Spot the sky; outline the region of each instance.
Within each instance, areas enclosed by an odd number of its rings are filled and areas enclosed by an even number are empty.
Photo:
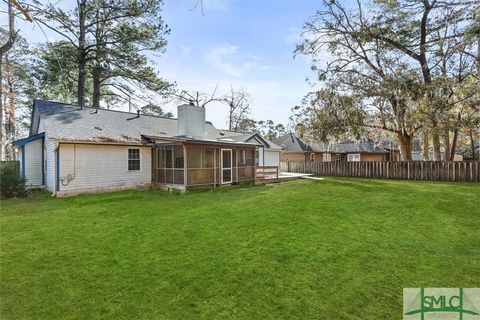
[[[295,45],[301,41],[301,31],[303,23],[309,19],[321,5],[320,0],[203,0],[203,16],[200,7],[195,8],[196,0],[164,0],[163,16],[171,31],[167,38],[168,43],[164,54],[151,56],[152,62],[162,77],[177,84],[182,89],[211,93],[218,84],[219,95],[229,92],[231,86],[245,89],[252,97],[252,115],[255,120],[271,120],[288,125],[291,108],[299,104],[304,96],[311,88],[305,79],[312,76],[308,61],[305,57],[294,57]],[[226,128],[227,106],[216,103],[206,105],[207,119],[220,128]],[[49,32],[44,36],[38,26],[20,24],[22,34],[29,42],[44,41],[46,36],[52,42],[57,36]],[[165,108],[176,115],[176,106],[167,104]],[[62,5],[68,5],[67,0],[62,0]]]

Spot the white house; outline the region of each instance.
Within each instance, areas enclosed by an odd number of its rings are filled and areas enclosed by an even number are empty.
[[[102,109],[97,109],[42,100],[34,100],[29,137],[14,142],[20,161],[21,174],[26,177],[28,185],[34,187],[44,187],[57,196],[132,188],[150,187],[152,185],[183,190],[193,186],[232,184],[244,181],[255,181],[256,167],[265,165],[279,166],[281,148],[256,134],[232,132],[217,129],[212,125],[205,121],[205,109],[190,105],[179,106],[178,119],[160,117]]]

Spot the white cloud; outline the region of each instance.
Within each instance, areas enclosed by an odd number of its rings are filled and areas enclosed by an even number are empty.
[[[246,70],[257,66],[257,62],[255,61],[234,62],[228,61],[228,58],[238,60],[239,47],[232,45],[229,44],[216,48],[210,51],[206,56],[207,60],[217,69],[222,72],[226,74],[238,77],[242,76]],[[244,58],[241,55],[240,58]]]
[[[182,45],[181,47],[180,45],[180,47],[182,54],[184,54],[185,55],[190,53],[192,49],[190,48],[192,47]]]

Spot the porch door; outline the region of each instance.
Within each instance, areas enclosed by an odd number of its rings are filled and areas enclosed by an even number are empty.
[[[222,184],[231,183],[232,181],[232,149],[221,149],[221,182]]]

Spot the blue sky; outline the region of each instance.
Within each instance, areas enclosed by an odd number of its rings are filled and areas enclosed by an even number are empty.
[[[156,68],[164,78],[176,82],[180,88],[204,92],[212,92],[218,83],[219,94],[227,92],[232,84],[236,89],[241,87],[247,90],[253,98],[252,114],[255,120],[265,120],[269,119],[286,124],[291,113],[290,109],[300,102],[310,88],[304,78],[312,75],[307,61],[304,57],[294,57],[295,44],[299,42],[302,24],[311,17],[321,4],[320,0],[203,0],[205,16],[201,14],[200,8],[193,9],[197,0],[165,0],[164,11],[164,18],[172,33],[167,37],[168,43],[166,54],[153,57]],[[226,127],[226,106],[218,104],[208,104],[207,109],[207,119],[211,121],[218,127]],[[31,42],[46,39],[37,28],[21,25],[23,35]],[[165,107],[176,114],[176,109],[172,104]],[[49,40],[53,41],[56,35],[48,34]],[[61,5],[69,5],[66,0]]]
[[[193,10],[196,0],[166,0],[164,10],[165,19],[172,31],[168,38],[168,45],[166,54],[156,60],[160,72],[170,80],[175,79],[180,87],[208,92],[212,92],[217,84],[221,92],[228,90],[230,85],[245,88],[253,97],[252,115],[257,120],[271,120],[287,124],[291,108],[300,102],[309,89],[305,78],[311,75],[307,61],[302,57],[293,58],[294,45],[299,42],[302,25],[320,6],[320,1],[316,0],[204,0],[204,17],[199,9]],[[210,103],[207,107],[207,118],[220,128],[226,125],[226,106]]]

